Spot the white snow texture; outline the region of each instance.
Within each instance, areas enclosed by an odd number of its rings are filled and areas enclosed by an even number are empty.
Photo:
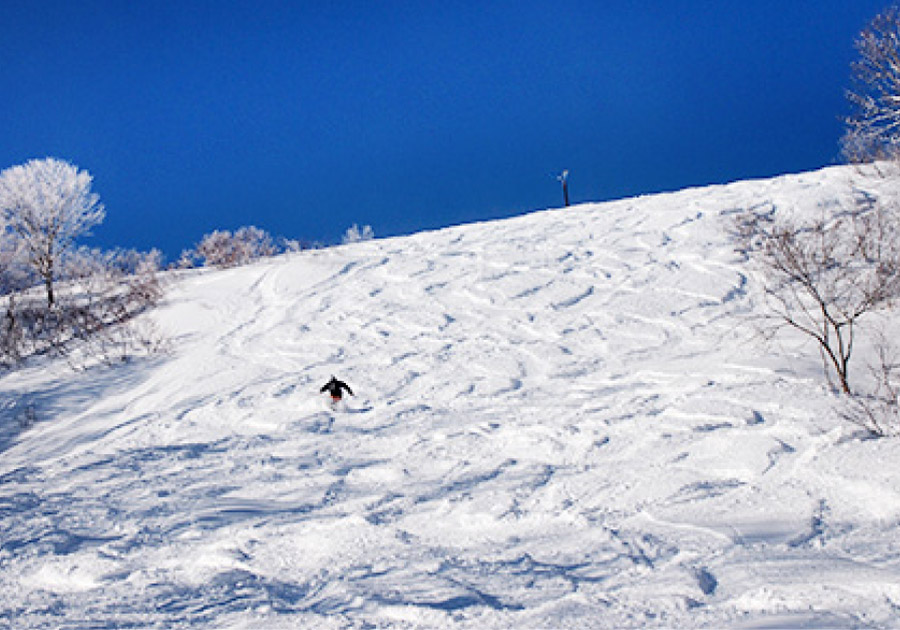
[[[40,360],[0,378],[0,626],[14,628],[733,628],[896,627],[900,618],[900,445],[896,439],[863,440],[837,413],[816,348],[798,336],[765,346],[751,324],[763,307],[759,278],[729,238],[734,213],[767,204],[777,212],[809,212],[849,200],[860,187],[875,195],[893,194],[891,180],[844,166],[822,171],[535,213],[523,217],[282,256],[239,269],[191,272],[173,283],[161,308],[147,315],[173,341],[170,355],[73,373],[63,362]],[[356,393],[333,411],[318,391],[333,373]],[[27,407],[35,422],[21,422]]]

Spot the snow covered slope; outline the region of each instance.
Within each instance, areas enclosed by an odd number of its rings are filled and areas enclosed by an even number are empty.
[[[439,627],[484,628],[891,626],[900,618],[900,444],[895,440],[860,440],[835,417],[815,349],[790,339],[770,348],[758,344],[749,322],[760,307],[758,284],[726,235],[733,212],[761,204],[804,211],[849,199],[854,185],[876,191],[888,183],[838,167],[813,173],[530,214],[524,217],[286,256],[235,270],[197,273],[179,281],[153,317],[175,342],[171,356],[78,373],[46,363],[3,376],[0,451],[0,626],[19,628],[254,628]],[[335,413],[321,399],[317,389],[334,373],[358,394]],[[12,400],[35,407],[38,423],[18,432]]]

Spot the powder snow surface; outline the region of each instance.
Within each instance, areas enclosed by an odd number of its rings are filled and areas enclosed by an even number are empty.
[[[815,347],[790,335],[765,346],[751,323],[763,307],[759,278],[728,237],[733,215],[751,207],[806,214],[849,202],[857,188],[884,195],[889,182],[846,167],[817,172],[543,212],[518,218],[284,256],[234,270],[192,272],[172,283],[163,306],[148,315],[172,342],[168,355],[74,372],[61,362],[42,361],[0,378],[0,626],[15,628],[328,628],[887,627],[900,620],[900,443],[895,439],[865,440],[839,417]],[[317,390],[334,373],[357,393],[332,411]],[[36,412],[33,426],[19,428],[28,406]]]

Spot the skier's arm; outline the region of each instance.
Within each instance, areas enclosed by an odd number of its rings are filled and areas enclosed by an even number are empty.
[[[354,395],[351,389],[346,383],[342,383],[342,387],[352,396]]]

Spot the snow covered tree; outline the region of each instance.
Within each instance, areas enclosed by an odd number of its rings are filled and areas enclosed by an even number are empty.
[[[275,255],[278,250],[270,234],[263,230],[254,226],[246,226],[237,230],[234,235],[235,249],[239,252],[239,256],[243,261],[248,262],[261,258]]]
[[[75,239],[103,220],[105,213],[97,195],[91,192],[92,176],[88,173],[67,162],[53,158],[32,160],[23,165],[13,166],[0,172],[0,214],[7,233],[20,241],[27,263],[41,279],[45,287],[48,307],[55,304],[54,282],[59,272],[60,261],[73,245]]]
[[[842,141],[844,154],[852,162],[862,162],[877,159],[895,158],[900,156],[900,8],[894,6],[877,15],[861,33],[855,45],[861,58],[853,64],[854,89],[847,92],[855,111],[846,121],[848,129]]]

